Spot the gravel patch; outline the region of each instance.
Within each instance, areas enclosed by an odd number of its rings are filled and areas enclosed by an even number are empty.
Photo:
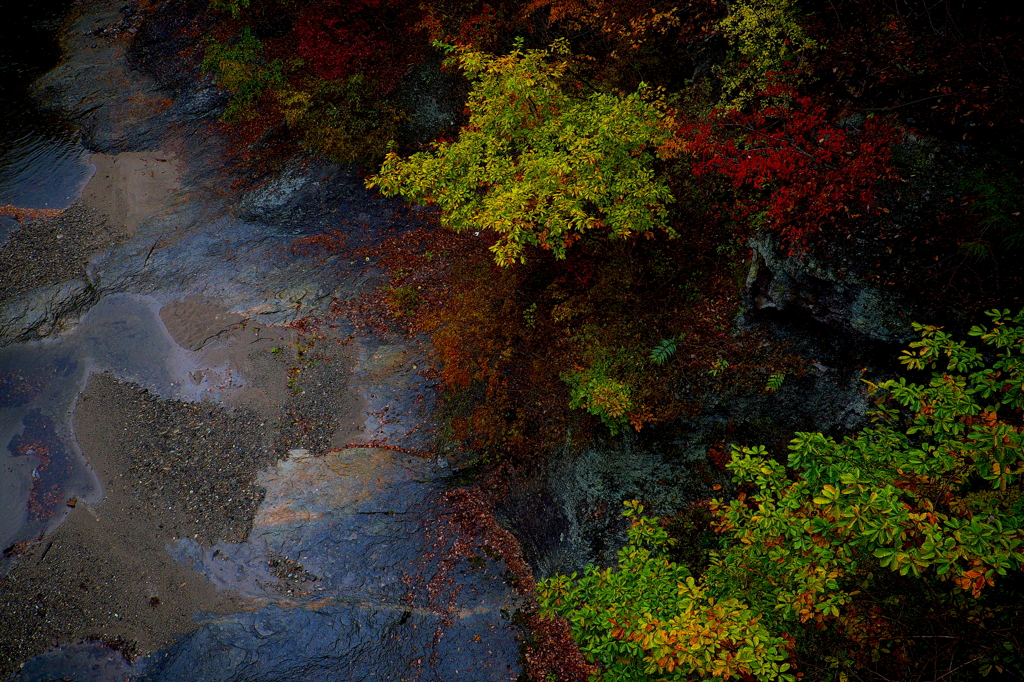
[[[104,374],[93,376],[78,403],[75,425],[78,440],[95,469],[97,456],[111,459],[111,474],[100,479],[108,498],[116,494],[131,514],[161,516],[161,525],[173,537],[192,537],[206,546],[220,541],[241,543],[247,536],[264,492],[254,484],[255,472],[277,461],[268,445],[270,427],[253,411],[241,407],[230,413],[213,403],[192,403],[164,400],[142,389]],[[103,419],[90,418],[102,410]]]
[[[130,655],[154,652],[199,626],[195,613],[231,613],[253,606],[232,593],[218,592],[203,576],[173,560],[165,549],[185,536],[209,547],[219,541],[243,542],[265,493],[254,482],[257,471],[275,462],[268,423],[254,411],[242,408],[229,412],[219,405],[164,400],[132,384],[101,374],[92,376],[75,409],[74,423],[77,440],[104,487],[104,500],[92,506],[75,499],[68,519],[43,542],[32,547],[0,583],[0,610],[5,624],[0,629],[0,679],[16,671],[20,663],[54,646],[91,640],[102,641]]]
[[[110,227],[103,215],[78,202],[54,218],[29,222],[10,235],[7,241],[0,245],[0,261],[4,266],[0,271],[0,301],[5,301],[37,288],[75,279],[86,279],[86,268],[92,255],[108,248],[121,238],[120,232]]]

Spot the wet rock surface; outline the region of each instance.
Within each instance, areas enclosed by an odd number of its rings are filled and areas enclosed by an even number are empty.
[[[437,507],[447,473],[433,461],[384,449],[351,448],[316,457],[300,452],[258,477],[268,493],[247,542],[205,548],[186,542],[178,547],[182,556],[218,586],[274,602],[261,610],[223,617],[209,623],[149,663],[142,679],[167,680],[357,679],[502,680],[515,678],[518,644],[509,627],[511,615],[522,604],[504,585],[501,563],[458,561],[444,568],[451,538],[430,535],[436,518],[450,511]]]
[[[38,338],[45,338],[65,330],[76,323],[84,312],[101,299],[101,293],[93,283],[87,280],[69,280],[56,284],[40,287],[0,303],[0,347],[16,342],[25,342]]]
[[[239,195],[221,136],[210,125],[225,97],[188,70],[181,48],[195,43],[195,19],[205,2],[167,2],[144,19],[131,4],[87,6],[69,26],[63,64],[39,81],[34,91],[47,106],[76,122],[99,170],[78,205],[64,215],[88,214],[111,235],[106,243],[86,241],[70,256],[79,269],[57,268],[52,257],[10,291],[0,322],[10,346],[0,353],[0,381],[16,389],[3,423],[10,443],[0,504],[13,543],[0,568],[0,615],[13,625],[0,633],[0,677],[14,672],[14,679],[285,680],[508,680],[518,676],[519,632],[511,616],[523,604],[505,581],[502,562],[454,550],[473,542],[445,523],[450,468],[429,456],[433,404],[423,339],[382,341],[327,316],[333,305],[369,291],[378,279],[372,263],[349,250],[413,225],[407,210],[364,189],[356,170],[299,155],[270,178],[245,178]],[[295,244],[324,232],[344,236],[346,250],[311,254]],[[51,433],[45,463],[30,435]],[[32,499],[53,507],[44,519],[30,516]],[[40,249],[56,250],[40,227]]]
[[[114,154],[127,151],[147,151],[159,148],[158,143],[168,122],[167,112],[173,102],[152,78],[138,71],[132,71],[124,57],[126,46],[125,36],[104,31],[121,23],[123,17],[114,4],[94,3],[76,17],[64,35],[63,45],[67,58],[53,70],[35,82],[34,93],[39,102],[48,109],[58,111],[79,126],[85,145],[91,151]],[[121,85],[112,85],[108,78]]]

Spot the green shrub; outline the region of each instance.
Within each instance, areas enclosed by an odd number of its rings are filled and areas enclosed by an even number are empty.
[[[542,611],[563,614],[569,621],[576,641],[588,659],[601,665],[601,679],[607,682],[633,682],[662,680],[681,681],[692,679],[694,675],[722,678],[752,674],[762,679],[796,680],[789,672],[785,640],[767,631],[750,608],[737,598],[715,599],[703,581],[696,581],[685,567],[666,558],[667,548],[674,542],[653,518],[642,516],[643,506],[634,501],[626,503],[625,516],[630,519],[629,542],[619,553],[618,569],[588,568],[585,575],[556,576],[538,584],[539,599]]]
[[[608,376],[608,363],[599,363],[590,369],[576,371],[563,376],[563,380],[570,385],[570,409],[585,409],[591,414],[600,418],[614,436],[622,429],[629,424],[629,417],[634,408],[630,385]]]
[[[500,236],[491,249],[500,266],[525,261],[528,246],[548,249],[563,259],[567,248],[583,234],[602,233],[616,239],[656,230],[672,231],[665,222],[672,195],[666,183],[654,174],[655,148],[670,139],[674,122],[646,87],[625,96],[601,93],[587,95],[567,91],[563,84],[568,68],[566,43],[558,42],[549,50],[524,50],[519,45],[508,55],[499,57],[462,48],[455,57],[473,86],[467,103],[470,119],[455,142],[439,142],[434,150],[404,158],[389,153],[379,174],[366,183],[388,196],[401,195],[411,201],[439,205],[442,224],[458,232],[492,230]]]
[[[794,0],[739,0],[731,5],[729,15],[721,21],[720,27],[737,54],[728,66],[723,68],[722,81],[723,100],[732,108],[740,108],[760,95],[769,85],[798,85],[806,74],[806,64],[808,53],[817,48],[817,43],[807,36],[797,20]]]
[[[763,447],[735,449],[728,467],[741,492],[732,502],[711,502],[723,543],[699,581],[661,555],[668,536],[632,506],[626,511],[634,526],[617,570],[589,570],[584,577],[559,576],[540,584],[543,607],[567,617],[584,652],[603,667],[605,679],[687,679],[693,676],[749,675],[761,679],[792,679],[782,641],[793,641],[806,660],[842,676],[890,656],[892,661],[912,661],[915,649],[946,638],[960,647],[942,651],[949,671],[970,665],[984,672],[1020,662],[1013,645],[1013,629],[997,626],[1016,613],[1018,599],[1004,597],[976,606],[984,591],[1024,565],[1024,441],[1019,414],[1024,405],[1024,312],[1011,316],[1007,310],[990,312],[992,327],[973,327],[969,333],[990,347],[985,352],[953,339],[938,327],[914,324],[922,336],[901,359],[911,370],[936,369],[927,385],[897,379],[871,386],[878,407],[870,414],[874,423],[840,442],[819,433],[796,433],[786,466],[769,458]],[[904,610],[921,609],[931,614],[915,633]],[[703,639],[705,630],[717,633],[717,638]],[[693,643],[703,642],[699,656]]]
[[[301,135],[304,147],[341,162],[348,163],[381,159],[398,133],[398,127],[405,116],[400,110],[376,92],[376,88],[360,73],[347,78],[328,81],[314,81],[301,88],[289,88],[278,91],[278,102],[289,126]]]
[[[230,93],[231,97],[221,119],[232,123],[254,116],[254,105],[267,90],[281,87],[284,83],[284,63],[278,59],[266,64],[262,58],[263,46],[247,26],[241,32],[233,44],[210,43],[202,63],[203,72],[214,74],[218,85]]]

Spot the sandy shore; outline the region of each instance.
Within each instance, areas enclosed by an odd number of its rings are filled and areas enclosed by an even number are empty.
[[[81,202],[98,213],[105,216],[111,229],[123,235],[132,235],[143,220],[161,209],[173,192],[180,188],[178,161],[174,152],[155,151],[151,152],[127,152],[115,155],[93,154],[89,161],[96,167],[96,172],[83,191]]]

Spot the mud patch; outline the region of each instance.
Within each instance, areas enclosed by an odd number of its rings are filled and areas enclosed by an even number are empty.
[[[188,296],[183,300],[170,303],[160,309],[160,316],[170,334],[177,344],[190,351],[200,350],[212,340],[236,327],[245,320],[244,316],[230,312],[206,299],[196,296]]]

